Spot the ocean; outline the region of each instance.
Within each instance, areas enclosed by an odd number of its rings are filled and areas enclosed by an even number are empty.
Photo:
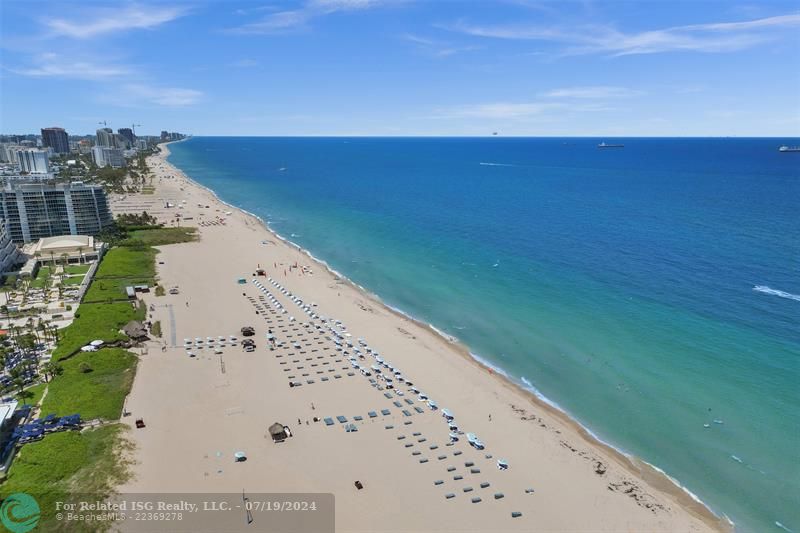
[[[741,531],[800,531],[800,153],[778,153],[777,146],[799,140],[751,138],[613,138],[625,148],[597,149],[598,138],[262,138],[200,137],[171,145],[170,161],[225,200],[263,218],[280,235],[300,245],[389,304],[463,341],[477,357],[564,409],[600,439],[663,470],[717,512],[726,514]]]

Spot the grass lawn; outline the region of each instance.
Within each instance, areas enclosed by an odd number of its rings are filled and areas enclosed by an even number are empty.
[[[157,251],[148,249],[134,249],[123,247],[116,247],[106,253],[95,275],[96,278],[108,278],[155,277],[155,272],[154,258]]]
[[[21,398],[19,394],[14,395],[17,400],[22,404],[36,405],[41,399],[47,386],[47,383],[40,383],[24,390],[34,395],[31,397]]]
[[[50,382],[48,393],[42,405],[43,415],[54,413],[60,416],[79,413],[84,420],[99,418],[107,420],[116,420],[120,418],[124,400],[130,390],[135,374],[137,358],[122,348],[107,348],[95,352],[81,353],[67,360],[61,361],[64,371],[62,375],[56,377]],[[81,372],[80,365],[85,362],[92,368],[90,372]]]
[[[72,276],[74,277],[65,278],[63,279],[62,284],[65,286],[73,286],[80,285],[80,284],[83,280],[83,276]]]
[[[69,530],[64,527],[66,523],[55,520],[55,502],[81,498],[80,494],[95,494],[105,497],[113,493],[114,487],[130,479],[130,461],[124,457],[133,445],[125,438],[126,427],[120,424],[114,424],[82,432],[71,431],[47,435],[42,441],[24,445],[11,467],[5,482],[0,487],[0,496],[4,497],[15,492],[26,492],[37,500],[41,510],[41,517],[37,531],[95,531],[107,529],[108,524],[70,522]]]
[[[90,269],[91,265],[69,265],[63,270],[68,274],[85,274]]]
[[[196,228],[192,227],[167,227],[165,228],[143,229],[130,232],[128,240],[140,241],[149,246],[156,246],[179,243],[189,242],[197,240]]]
[[[98,339],[110,342],[127,339],[125,335],[118,331],[131,320],[143,320],[146,310],[143,305],[138,309],[133,307],[130,303],[82,304],[77,311],[75,320],[70,325],[59,332],[60,337],[57,348],[53,351],[53,360],[56,361],[85,345],[93,340]]]
[[[83,300],[84,303],[92,303],[107,302],[126,298],[125,287],[129,285],[154,285],[155,273],[155,258],[156,250],[148,248],[117,247],[106,253]]]
[[[31,288],[39,288],[43,287],[46,281],[50,277],[51,271],[50,266],[41,266],[38,270],[35,278],[31,280],[30,285]]]

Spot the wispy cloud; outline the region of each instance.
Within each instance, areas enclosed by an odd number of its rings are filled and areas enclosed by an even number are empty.
[[[601,101],[588,102],[584,101],[566,100],[556,101],[548,99],[535,99],[527,102],[497,102],[463,105],[437,109],[427,118],[442,119],[469,119],[521,121],[532,119],[548,119],[561,117],[568,113],[587,113],[619,111],[619,109]]]
[[[142,6],[134,4],[125,7],[93,10],[94,17],[83,17],[73,20],[58,18],[46,19],[42,21],[50,31],[50,36],[63,36],[78,39],[88,39],[102,35],[136,29],[151,29],[181,17],[187,12],[186,8],[175,6],[171,7],[167,6],[152,5]]]
[[[624,87],[608,86],[586,86],[584,87],[573,87],[557,89],[546,92],[542,95],[549,98],[566,98],[589,99],[624,98],[633,97],[643,94],[642,91],[632,89]]]
[[[463,52],[478,50],[480,46],[471,45],[461,46],[454,45],[451,43],[428,38],[413,34],[406,34],[402,36],[403,39],[416,45],[419,50],[427,54],[440,58],[447,57]]]
[[[565,104],[559,103],[533,102],[529,103],[517,103],[502,102],[498,103],[490,103],[460,106],[441,110],[434,115],[438,118],[468,118],[491,119],[512,119],[525,118],[562,108]]]
[[[659,53],[676,51],[717,52],[727,52],[736,51],[779,38],[782,30],[800,27],[800,13],[789,14],[739,22],[726,22],[678,26],[655,30],[625,33],[610,26],[589,26],[575,27],[520,25],[483,26],[459,22],[445,28],[474,36],[503,39],[545,41],[563,45],[562,53],[566,55],[579,54],[604,54],[616,56]]]
[[[132,73],[131,69],[127,66],[115,65],[107,63],[100,64],[83,61],[71,61],[51,52],[37,57],[33,66],[27,68],[9,69],[10,71],[23,76],[40,77],[50,77],[70,79],[93,80],[102,80],[120,77]]]
[[[183,107],[193,105],[201,101],[204,95],[201,91],[184,88],[154,86],[142,84],[127,84],[122,86],[119,95],[120,99],[115,102],[130,105],[153,105],[167,107]]]
[[[339,12],[355,11],[368,9],[397,2],[401,0],[307,0],[301,7],[291,10],[278,11],[267,15],[255,22],[250,23],[227,29],[229,33],[250,34],[264,34],[281,33],[305,27],[312,19]]]

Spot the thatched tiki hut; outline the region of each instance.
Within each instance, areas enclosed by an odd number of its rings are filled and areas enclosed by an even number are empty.
[[[268,430],[274,442],[283,442],[287,438],[291,436],[291,432],[289,428],[280,423],[276,422],[268,428]]]
[[[146,327],[140,322],[136,321],[131,321],[124,327],[122,331],[126,335],[132,340],[136,342],[140,342],[148,340],[148,336]]]

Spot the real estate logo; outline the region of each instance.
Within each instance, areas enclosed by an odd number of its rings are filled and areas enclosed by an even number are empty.
[[[4,499],[0,508],[0,521],[11,533],[25,533],[35,528],[39,521],[40,517],[40,508],[35,498],[25,493],[13,493]]]

